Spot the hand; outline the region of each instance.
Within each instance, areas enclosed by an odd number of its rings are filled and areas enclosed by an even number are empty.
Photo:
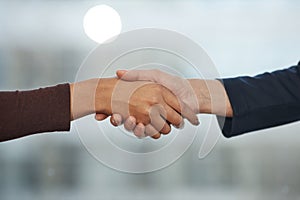
[[[72,110],[72,114],[74,119],[84,116],[93,112],[99,113],[103,116],[108,116],[114,113],[119,113],[122,118],[128,118],[129,116],[133,116],[137,125],[135,128],[141,132],[145,132],[149,135],[155,138],[159,137],[157,130],[165,134],[169,133],[171,129],[168,122],[178,126],[182,123],[182,118],[178,113],[180,110],[180,105],[173,93],[162,86],[151,82],[128,82],[112,78],[108,79],[91,80],[77,83],[78,84],[71,84]],[[96,91],[95,95],[88,91]],[[90,97],[95,97],[93,101]],[[136,135],[140,137],[144,134],[139,135]],[[166,119],[168,123],[165,120]]]
[[[199,124],[196,114],[199,113],[199,108],[196,95],[188,80],[182,79],[182,78],[165,73],[158,70],[133,70],[128,72],[122,70],[117,72],[117,76],[123,80],[130,81],[145,81],[145,80],[154,82],[163,85],[174,93],[180,101],[181,107],[181,111],[182,115],[188,119],[192,124],[197,125]],[[132,117],[126,119],[124,126],[127,130],[132,131],[140,135],[139,131],[135,130],[134,118]],[[122,124],[122,117],[115,113],[111,119],[112,124],[116,126]],[[102,116],[96,116],[96,120],[101,120]]]
[[[163,85],[174,93],[185,105],[189,105],[196,113],[200,113],[215,114],[221,116],[233,117],[233,112],[232,107],[225,89],[221,82],[217,80],[212,80],[192,79],[186,80],[179,77],[173,76],[158,70],[133,70],[128,72],[123,70],[117,72],[118,77],[128,81],[139,80],[149,80]],[[133,116],[126,119],[124,126],[127,130],[132,131],[139,132],[135,130],[135,126],[132,126],[134,120]],[[112,125],[120,125],[122,122],[122,118],[119,114],[114,114],[111,119]],[[197,106],[194,99],[189,97],[196,95],[197,101]]]

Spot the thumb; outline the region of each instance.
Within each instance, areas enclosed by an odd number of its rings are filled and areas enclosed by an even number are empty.
[[[118,78],[120,78],[121,80],[122,76],[123,76],[129,71],[126,70],[117,70],[116,74]]]
[[[155,70],[132,70],[128,71],[124,70],[118,70],[117,73],[118,78],[119,78],[126,81],[147,81],[158,82],[157,79],[158,79],[160,74]]]

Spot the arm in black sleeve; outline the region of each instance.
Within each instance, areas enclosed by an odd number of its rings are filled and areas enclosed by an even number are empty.
[[[270,73],[266,73],[252,77],[241,77],[225,79],[222,80],[233,110],[233,118],[229,117],[225,118],[225,122],[222,131],[225,137],[230,137],[240,135],[247,132],[258,130],[285,124],[300,120],[300,63],[297,65],[284,70],[281,70]],[[222,118],[218,117],[220,122]]]
[[[52,87],[42,88],[36,90],[26,91],[0,92],[0,141],[4,141],[13,139],[37,133],[55,131],[67,131],[70,127],[70,88],[69,84],[63,84]]]

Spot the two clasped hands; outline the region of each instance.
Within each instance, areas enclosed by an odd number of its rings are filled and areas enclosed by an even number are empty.
[[[87,115],[96,114],[96,119],[100,121],[110,116],[112,124],[116,126],[123,124],[127,130],[131,131],[138,137],[147,137],[158,138],[163,134],[167,134],[171,131],[171,127],[182,127],[184,118],[194,125],[199,125],[197,114],[201,113],[218,115],[218,122],[224,136],[229,138],[249,132],[282,125],[300,120],[300,97],[299,93],[300,83],[300,64],[289,68],[261,74],[253,77],[244,76],[219,80],[186,79],[157,70],[145,70],[117,71],[117,77],[111,78],[97,78],[69,84],[69,83],[60,84],[55,86],[26,91],[0,91],[0,120],[0,141],[6,141],[38,133],[70,130],[70,120],[75,120]]]
[[[150,136],[155,139],[160,138],[161,134],[168,134],[171,130],[171,125],[177,128],[183,127],[183,119],[186,118],[192,125],[199,125],[197,114],[201,113],[212,114],[229,117],[232,116],[232,108],[223,85],[219,80],[185,79],[157,70],[130,70],[132,71],[118,70],[116,78],[108,78],[92,79],[76,83],[70,84],[71,92],[71,116],[72,120],[91,114],[96,113],[96,120],[101,121],[111,116],[110,122],[116,127],[124,123],[124,128],[134,133],[139,138]]]

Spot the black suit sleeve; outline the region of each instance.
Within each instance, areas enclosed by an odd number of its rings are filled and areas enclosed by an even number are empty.
[[[248,76],[224,79],[222,80],[232,106],[233,112],[234,113],[232,118],[227,117],[222,128],[223,135],[226,137],[230,137],[240,135],[247,132],[258,130],[281,125],[300,120],[300,63],[296,66],[290,67],[290,68],[269,73],[265,73],[254,77],[246,77]],[[225,119],[218,116],[219,124]]]

